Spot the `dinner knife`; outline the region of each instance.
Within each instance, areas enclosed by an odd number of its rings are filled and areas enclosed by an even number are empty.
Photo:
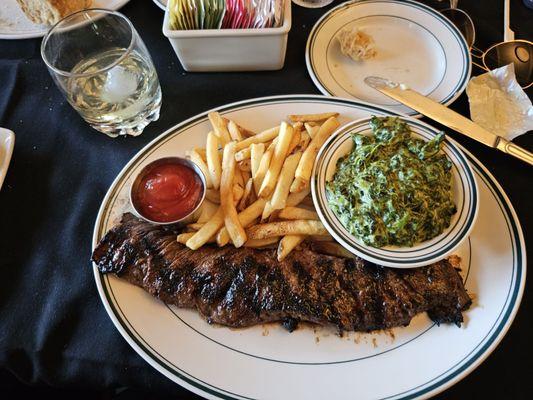
[[[382,77],[370,76],[364,79],[365,83],[371,87],[426,116],[450,128],[486,145],[511,155],[533,166],[533,153],[528,151],[506,139],[498,135],[491,133],[477,124],[445,106],[401,84],[396,83]]]

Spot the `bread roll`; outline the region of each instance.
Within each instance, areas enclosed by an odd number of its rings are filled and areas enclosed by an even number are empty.
[[[27,17],[34,23],[39,24],[51,25],[56,23],[61,19],[77,11],[91,7],[93,0],[16,0]]]

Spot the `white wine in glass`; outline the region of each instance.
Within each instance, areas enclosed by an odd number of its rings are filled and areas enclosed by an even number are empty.
[[[89,9],[72,14],[59,22],[51,29],[43,40],[41,48],[42,56],[54,80],[65,95],[68,101],[91,127],[112,137],[123,135],[139,135],[150,122],[158,119],[161,103],[161,91],[156,71],[146,47],[128,19],[118,12],[100,9]]]

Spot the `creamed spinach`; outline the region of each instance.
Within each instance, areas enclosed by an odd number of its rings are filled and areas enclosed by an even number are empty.
[[[354,144],[352,151],[338,161],[335,175],[327,185],[327,196],[330,207],[347,230],[368,245],[379,247],[390,245],[411,246],[416,243],[434,238],[449,226],[451,218],[456,212],[451,189],[451,173],[452,163],[440,149],[445,136],[442,132],[429,142],[413,137],[407,124],[396,117],[372,117],[370,124],[373,135],[367,136],[356,134],[352,136]]]

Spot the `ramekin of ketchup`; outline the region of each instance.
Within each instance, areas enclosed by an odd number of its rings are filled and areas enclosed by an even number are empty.
[[[189,160],[178,157],[168,157],[153,161],[142,169],[131,186],[130,196],[131,204],[138,215],[149,222],[160,224],[187,223],[189,219],[202,203],[205,197],[206,184],[204,175],[196,165]]]

